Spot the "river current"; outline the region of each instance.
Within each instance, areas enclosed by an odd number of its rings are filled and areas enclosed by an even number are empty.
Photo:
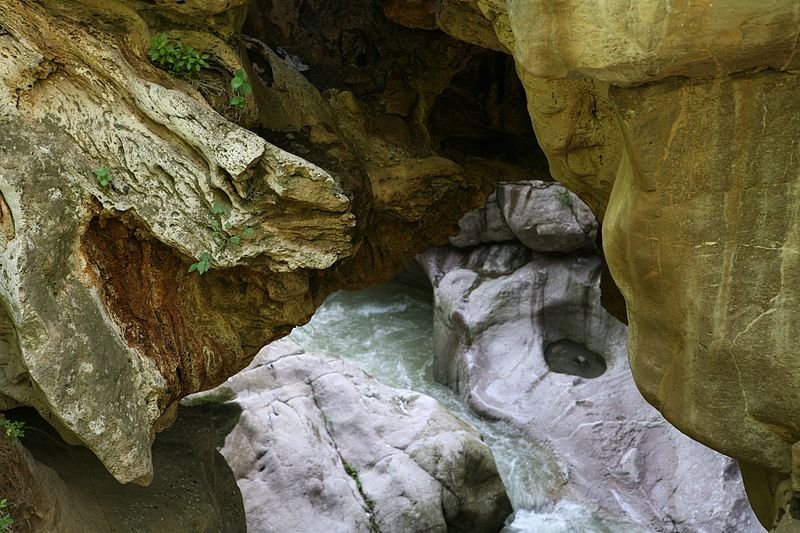
[[[434,381],[432,374],[433,352],[432,338],[433,316],[432,296],[430,292],[394,282],[362,291],[337,293],[328,298],[308,324],[292,331],[291,338],[309,352],[324,353],[352,361],[366,372],[387,385],[416,391],[434,397],[452,413],[476,427],[490,446],[515,511],[508,521],[503,533],[574,533],[635,533],[643,530],[629,524],[598,518],[589,507],[567,500],[552,501],[564,483],[564,476],[550,454],[535,445],[521,435],[518,430],[503,422],[487,420],[477,415],[450,389]]]

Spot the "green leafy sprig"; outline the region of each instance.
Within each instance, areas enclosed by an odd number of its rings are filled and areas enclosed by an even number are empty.
[[[198,73],[203,68],[209,68],[208,58],[208,54],[202,54],[190,46],[183,46],[178,37],[171,37],[163,33],[152,37],[150,45],[149,54],[150,60],[163,68],[173,74],[186,73]]]
[[[213,204],[211,212],[214,218],[211,222],[212,235],[220,244],[217,252],[224,250],[229,246],[234,245],[239,246],[243,238],[247,239],[254,235],[254,229],[247,227],[240,231],[236,231],[231,223],[222,221],[226,213],[224,206],[220,204]],[[201,275],[211,269],[212,257],[210,252],[205,251],[200,254],[197,262],[190,265],[187,272],[197,272]]]
[[[103,187],[107,187],[111,183],[112,179],[109,168],[106,166],[102,166],[94,171],[97,181]]]
[[[237,109],[244,109],[246,102],[245,96],[246,96],[252,93],[252,88],[248,81],[246,72],[242,69],[238,69],[230,82],[232,93],[230,100],[230,105]]]

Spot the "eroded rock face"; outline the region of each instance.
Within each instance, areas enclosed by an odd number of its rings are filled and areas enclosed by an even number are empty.
[[[258,136],[222,118],[203,101],[151,81],[168,82],[144,57],[150,34],[134,8],[118,5],[105,26],[94,29],[80,21],[93,15],[92,8],[75,5],[21,3],[0,8],[0,22],[7,30],[0,38],[4,68],[15,75],[4,79],[0,185],[7,210],[4,215],[7,230],[0,263],[6,328],[0,389],[6,401],[34,406],[68,438],[89,446],[119,480],[147,482],[152,475],[149,450],[154,430],[168,424],[176,401],[187,393],[216,384],[244,364],[261,343],[308,317],[314,308],[305,269],[325,268],[351,252],[354,218],[336,180],[324,170],[268,144]],[[188,263],[208,252],[215,267],[233,267],[241,296],[233,297],[218,273],[203,278],[187,273]],[[233,233],[251,226],[254,235],[237,246],[223,246],[210,230],[215,218],[231,225]],[[92,171],[108,166],[114,181],[102,187]],[[305,198],[292,194],[298,181],[304,183]],[[123,36],[131,40],[121,49],[109,46]],[[286,225],[302,221],[304,232],[289,231]],[[210,207],[218,203],[226,213],[216,218]],[[49,27],[46,39],[38,32]]]
[[[787,162],[798,156],[792,133],[799,128],[794,97],[800,78],[771,73],[737,76],[714,85],[687,83],[628,94],[621,90],[615,98],[620,107],[624,134],[640,142],[628,144],[607,213],[606,248],[613,272],[627,300],[631,325],[631,363],[643,394],[681,429],[726,453],[787,476],[793,471],[792,448],[797,439],[800,374],[794,360],[794,342],[790,334],[797,315],[795,290],[798,273],[795,194],[798,170]],[[643,127],[636,113],[640,103],[646,108],[660,107],[666,129]],[[720,112],[700,125],[683,118],[713,98]],[[641,221],[651,219],[656,212],[661,224],[642,226]],[[666,142],[669,127],[673,128],[672,142]],[[752,107],[740,107],[744,98]],[[702,360],[702,372],[693,370]]]
[[[511,509],[491,453],[475,430],[449,413],[430,397],[380,384],[349,363],[327,356],[308,354],[291,341],[279,340],[264,348],[248,367],[216,390],[186,399],[190,403],[213,401],[220,396],[242,406],[242,414],[220,450],[235,472],[244,500],[249,531],[372,531],[399,532],[416,531],[498,531]]]
[[[499,40],[511,52],[528,95],[530,114],[554,176],[580,195],[604,223],[603,240],[611,269],[626,298],[633,375],[646,398],[682,431],[752,466],[751,496],[765,525],[770,526],[792,490],[800,491],[797,474],[790,490],[787,484],[793,465],[791,449],[797,441],[798,372],[791,353],[796,277],[793,239],[798,125],[796,121],[797,63],[795,40],[799,14],[795,1],[737,2],[674,5],[656,1],[636,3],[475,0],[480,10],[493,24]]]
[[[504,66],[499,87],[515,84],[513,106],[491,95],[478,96],[493,104],[490,113],[472,113],[466,123],[479,133],[488,121],[508,138],[535,144],[531,129],[514,109],[525,101],[510,61],[443,35],[408,29],[387,21],[373,2],[319,3],[319,17],[301,17],[298,5],[258,6],[248,23],[255,37],[274,36],[274,42],[239,38],[247,7],[244,2],[67,3],[47,0],[0,4],[0,340],[0,409],[32,405],[70,442],[88,446],[119,481],[147,483],[153,478],[150,447],[156,433],[171,424],[179,398],[216,385],[247,364],[260,347],[307,320],[328,292],[389,278],[404,261],[433,241],[443,244],[463,212],[483,201],[499,168],[511,175],[522,173],[522,166],[453,149],[441,155],[451,133],[430,133],[430,115],[451,116],[456,106],[438,101],[457,72],[474,81],[484,61]],[[150,38],[164,32],[209,55],[210,66],[197,77],[172,77],[147,60]],[[241,111],[228,106],[230,77],[242,67],[255,90]],[[201,275],[187,270],[204,257],[211,270]],[[399,53],[382,55],[368,45],[374,40]],[[112,182],[101,185],[94,171],[108,167]]]
[[[470,4],[477,7],[494,24],[496,36],[514,56],[519,66],[534,76],[544,78],[591,78],[622,85],[662,79],[670,76],[717,77],[761,67],[784,70],[796,68],[800,60],[795,53],[797,28],[800,18],[796,4],[790,0],[769,0],[757,3],[740,0],[725,3],[669,4],[653,0],[632,4],[604,1],[587,3],[579,0],[473,0],[465,1],[441,0],[435,4]],[[465,27],[479,26],[467,15],[458,20]],[[467,29],[451,33],[466,37],[471,35]]]
[[[477,413],[509,421],[529,438],[550,450],[564,470],[566,485],[562,498],[597,504],[601,514],[625,521],[630,530],[698,532],[763,530],[749,508],[736,463],[679,433],[643,400],[632,381],[625,348],[626,328],[601,308],[599,291],[600,259],[592,254],[542,255],[518,243],[496,243],[486,244],[467,249],[437,248],[427,251],[420,259],[434,287],[434,377],[460,393]],[[538,203],[525,204],[510,202],[501,206],[504,211],[514,211],[517,218],[536,218],[523,210],[538,208]],[[548,211],[564,207],[553,196]]]
[[[0,494],[8,506],[4,509],[3,514],[8,514],[14,520],[15,530],[24,532],[33,531],[53,531],[60,527],[64,530],[76,530],[80,520],[69,512],[72,502],[65,485],[54,471],[34,459],[18,440],[13,440],[4,432],[0,437],[0,465],[4,474],[0,480]]]
[[[451,246],[467,247],[485,243],[494,243],[514,241],[522,242],[527,248],[542,252],[569,252],[581,249],[593,249],[596,238],[597,223],[591,211],[577,196],[558,184],[533,180],[512,183],[499,182],[496,191],[488,197],[486,206],[469,212],[459,222],[459,233],[449,239]]]
[[[593,247],[597,230],[596,220],[586,205],[565,188],[537,181],[530,181],[513,184],[499,184],[497,191],[497,200],[502,210],[505,221],[517,240],[532,250],[544,252],[569,252]]]

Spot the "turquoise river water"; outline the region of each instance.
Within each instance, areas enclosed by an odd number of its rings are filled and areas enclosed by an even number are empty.
[[[503,533],[535,532],[540,533],[628,533],[642,530],[626,524],[597,518],[589,509],[577,503],[563,500],[554,503],[549,495],[558,493],[563,477],[549,454],[522,437],[517,430],[505,423],[487,420],[474,414],[452,390],[433,381],[432,370],[433,347],[432,342],[433,309],[431,293],[398,283],[391,283],[359,292],[339,292],[328,298],[308,324],[292,331],[291,338],[309,352],[325,353],[349,360],[380,381],[393,387],[409,389],[434,397],[452,413],[475,426],[483,435],[485,441],[491,448],[515,511]]]

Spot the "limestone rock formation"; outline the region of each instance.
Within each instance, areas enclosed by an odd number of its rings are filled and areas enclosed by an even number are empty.
[[[525,96],[508,59],[438,34],[404,28],[385,19],[374,2],[316,2],[319,18],[301,17],[298,5],[253,2],[247,19],[247,2],[21,1],[0,3],[0,407],[33,406],[69,442],[87,446],[120,482],[148,483],[153,477],[150,447],[156,434],[173,421],[178,400],[188,394],[215,386],[246,365],[260,347],[307,320],[328,292],[391,278],[401,263],[434,242],[444,244],[462,214],[485,199],[497,175],[518,176],[531,161],[508,162],[504,154],[480,152],[474,146],[491,134],[509,146],[535,146],[532,129],[520,109]],[[172,75],[149,60],[150,39],[163,33],[208,55],[209,67],[194,75]],[[485,83],[479,76],[486,64],[497,70],[490,81],[515,97],[507,101],[488,91],[467,104],[476,111],[461,119],[465,137],[456,138],[448,125],[460,106],[452,102],[462,85]],[[231,77],[241,68],[254,88],[241,109],[229,105]],[[397,53],[377,54],[374,43]],[[240,36],[246,19],[250,37]],[[188,272],[193,263],[206,273]]]
[[[90,447],[120,481],[147,481],[151,478],[150,447],[155,429],[168,425],[179,397],[218,382],[243,365],[258,345],[311,314],[313,305],[304,268],[324,268],[351,252],[354,217],[336,179],[320,168],[265,142],[262,138],[224,119],[194,94],[175,89],[175,84],[144,59],[151,35],[133,6],[109,3],[101,8],[64,2],[19,2],[0,6],[3,88],[0,103],[0,177],[4,229],[1,255],[3,315],[3,371],[0,376],[3,403],[33,405],[70,440]],[[254,237],[228,247],[213,235],[213,223],[229,223],[232,236],[251,226]],[[186,272],[189,264],[206,252],[218,269],[202,277]],[[103,166],[111,170],[112,184],[103,187],[93,173]],[[97,17],[105,13],[106,25],[86,25],[87,17]],[[230,298],[230,283],[240,286],[241,297]],[[273,318],[258,320],[259,308]],[[292,224],[302,224],[304,232],[291,231]],[[211,212],[219,204],[225,215]]]
[[[459,233],[449,239],[452,245],[462,247],[491,242],[518,241],[530,249],[542,252],[570,252],[583,248],[590,249],[594,247],[597,230],[597,223],[591,211],[577,196],[560,185],[534,180],[512,183],[498,182],[497,191],[488,198],[486,206],[469,212],[459,222]]]
[[[797,31],[800,15],[795,1],[678,3],[650,1],[630,3],[535,0],[476,0],[472,3],[492,22],[499,40],[511,53],[527,93],[531,118],[554,177],[579,194],[602,221],[606,258],[626,300],[633,376],[646,398],[682,431],[742,462],[751,500],[763,523],[769,527],[800,493],[797,466],[800,373],[792,355],[794,319],[798,314],[794,234],[798,152],[797,89]],[[439,0],[429,9],[435,14],[448,0]],[[460,24],[473,27],[470,17],[461,17]],[[471,35],[463,28],[451,34]]]
[[[466,213],[459,221],[459,233],[449,238],[449,243],[454,246],[461,247],[474,246],[483,242],[503,242],[515,240],[514,234],[508,226],[497,202],[496,194],[492,193],[487,199],[486,206]]]
[[[714,531],[761,532],[761,527],[749,509],[736,463],[679,433],[643,400],[632,381],[625,348],[626,328],[600,306],[599,289],[600,259],[592,254],[543,255],[516,243],[491,243],[468,249],[433,248],[420,258],[434,287],[434,377],[458,391],[479,414],[509,421],[531,439],[549,449],[566,471],[567,497],[592,502],[605,512],[651,531],[709,532]],[[539,203],[522,204],[509,199],[499,207],[517,218],[536,218],[525,210],[539,208]],[[550,209],[567,209],[552,196]],[[563,237],[568,241],[572,235],[567,228]],[[524,181],[512,187],[525,187]]]
[[[64,483],[53,470],[35,460],[30,453],[16,440],[10,438],[4,432],[0,437],[0,465],[3,475],[0,479],[0,493],[6,501],[7,507],[2,514],[8,514],[15,523],[15,528],[21,531],[53,531],[58,528],[75,531],[79,525],[79,520],[69,512],[72,502]],[[13,500],[5,497],[14,495]]]
[[[382,532],[440,531],[486,532],[498,530],[511,509],[491,453],[473,428],[451,415],[430,397],[380,384],[352,364],[332,357],[306,353],[292,341],[282,340],[266,346],[246,369],[215,390],[186,398],[188,403],[219,401],[218,397],[242,406],[242,413],[221,450],[236,476],[244,498],[248,530],[265,532],[372,531],[373,527]]]
[[[800,177],[792,162],[798,155],[794,137],[800,126],[794,95],[800,87],[800,78],[768,72],[732,77],[712,85],[698,83],[666,84],[631,95],[620,89],[613,97],[621,112],[624,137],[639,139],[625,148],[606,217],[606,250],[610,266],[627,302],[632,332],[630,343],[632,367],[642,394],[683,431],[723,452],[786,477],[797,469],[792,450],[798,440],[800,371],[795,363],[792,330],[797,321],[796,290],[800,267],[797,248],[795,184]],[[643,126],[636,110],[641,107],[659,107],[663,129]],[[684,118],[714,100],[718,111],[715,119],[697,124]],[[641,224],[657,213],[659,225]],[[771,495],[776,487],[759,489]]]

